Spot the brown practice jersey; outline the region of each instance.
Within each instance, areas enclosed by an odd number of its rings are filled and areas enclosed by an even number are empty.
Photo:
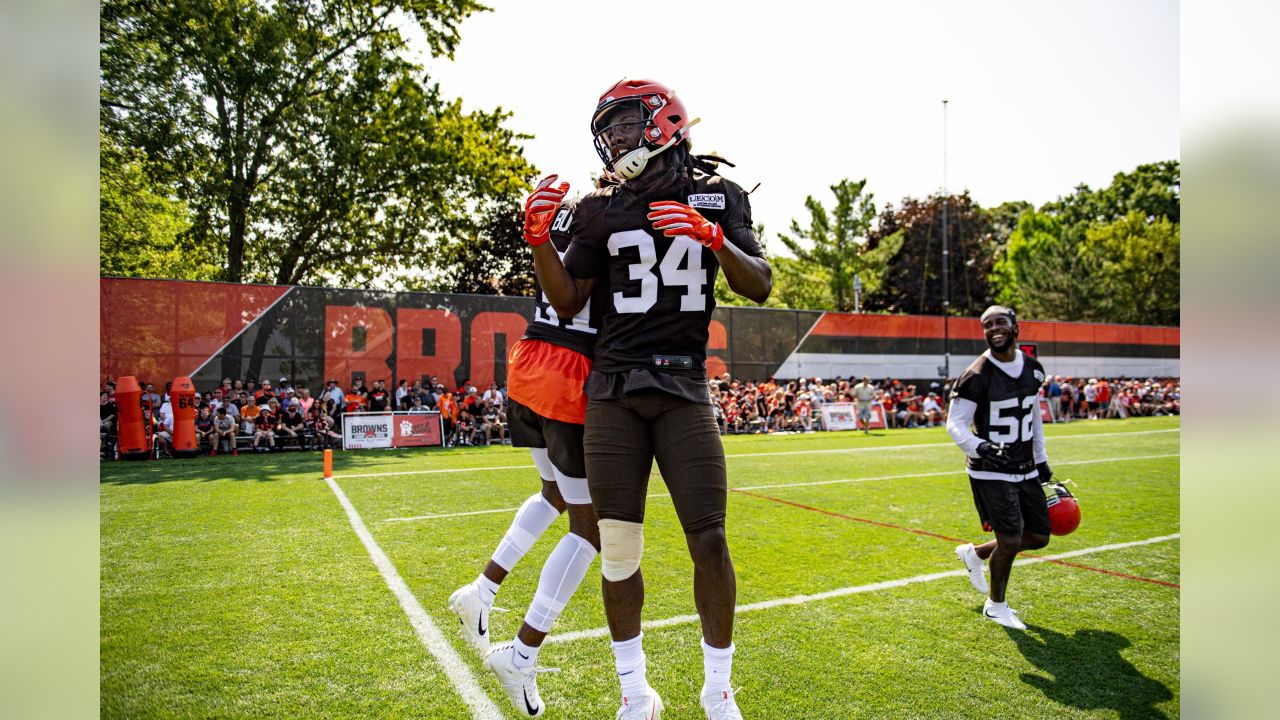
[[[763,257],[763,251],[753,234],[748,196],[739,185],[717,175],[697,173],[693,179],[641,198],[624,184],[597,190],[579,200],[571,229],[572,241],[563,259],[573,278],[597,278],[597,287],[608,286],[594,359],[595,372],[618,373],[637,368],[704,379],[708,326],[715,306],[714,285],[719,266],[713,251],[686,237],[667,237],[654,229],[647,217],[650,201],[673,200],[692,206],[710,221],[720,223],[726,239],[750,256]]]
[[[601,325],[601,316],[608,301],[607,285],[598,283],[586,305],[573,318],[560,318],[539,285],[535,273],[535,309],[533,318],[526,328],[524,338],[544,341],[574,350],[588,357],[592,356]],[[550,241],[563,260],[571,241],[570,232],[573,225],[576,199],[562,203],[550,228]]]
[[[1001,369],[984,353],[968,366],[958,379],[951,397],[969,400],[976,404],[973,422],[976,436],[994,444],[1004,444],[1006,453],[1019,467],[1020,472],[1012,474],[1001,472],[980,458],[968,458],[969,472],[1012,477],[1032,473],[1035,463],[1033,450],[1035,413],[1039,413],[1039,390],[1045,377],[1043,367],[1036,359],[1023,353],[1022,373],[1016,379]]]

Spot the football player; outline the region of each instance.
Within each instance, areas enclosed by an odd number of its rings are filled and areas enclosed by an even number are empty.
[[[1013,309],[991,305],[980,317],[988,349],[964,370],[953,389],[947,424],[949,434],[966,455],[972,493],[983,528],[993,530],[996,539],[979,545],[962,544],[955,551],[968,570],[970,582],[979,593],[988,594],[982,613],[987,619],[1021,631],[1027,627],[1006,601],[1006,589],[1015,556],[1021,551],[1043,548],[1049,543],[1050,523],[1045,494],[1041,485],[1052,477],[1045,448],[1038,393],[1046,375],[1038,360],[1024,354],[1015,346],[1019,328]],[[983,561],[990,564],[990,588],[983,574]]]
[[[723,448],[709,399],[705,359],[716,272],[723,270],[731,290],[762,303],[771,292],[771,269],[753,232],[747,192],[715,173],[719,158],[692,155],[687,129],[695,123],[670,87],[648,80],[621,80],[599,98],[591,124],[598,155],[621,184],[587,194],[577,205],[571,230],[572,241],[563,259],[545,245],[534,247],[535,266],[542,287],[561,317],[575,315],[602,284],[609,293],[586,390],[588,398],[585,444],[588,483],[599,519],[604,602],[623,695],[618,717],[657,719],[664,706],[647,681],[641,631],[643,522],[650,469],[655,458],[671,496],[694,564],[694,595],[702,626],[705,679],[699,700],[708,718],[741,718],[730,684],[736,581],[725,532],[727,482]]]
[[[583,446],[583,425],[586,409],[585,384],[599,327],[599,310],[608,298],[589,301],[575,314],[560,316],[535,286],[535,314],[524,335],[512,348],[508,377],[508,423],[513,446],[529,447],[543,486],[525,501],[479,577],[451,594],[448,606],[459,616],[462,633],[469,644],[484,656],[484,666],[496,675],[518,713],[533,717],[542,716],[545,707],[538,692],[536,664],[541,643],[585,576],[599,549],[599,533],[587,485]],[[489,615],[501,583],[532,545],[567,507],[570,527],[544,563],[535,596],[513,641],[489,648]],[[543,182],[528,199],[524,236],[529,243],[560,253],[567,249],[573,213],[571,204],[560,206],[563,195]],[[548,193],[556,198],[549,212],[543,212]]]

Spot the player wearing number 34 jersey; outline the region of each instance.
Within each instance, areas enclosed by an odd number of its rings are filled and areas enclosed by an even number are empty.
[[[1022,550],[1040,549],[1049,543],[1050,523],[1046,499],[1041,483],[1051,479],[1039,409],[1039,391],[1046,375],[1039,362],[1016,348],[1018,329],[1015,313],[1007,307],[992,306],[983,313],[981,321],[988,349],[960,375],[952,394],[947,430],[966,455],[972,495],[984,528],[994,531],[996,539],[978,546],[963,543],[955,551],[968,570],[971,584],[980,592],[989,594],[984,606],[984,618],[1021,631],[1026,626],[1006,602],[1005,593],[1014,558]],[[989,589],[983,573],[983,561],[989,559],[991,580]]]
[[[641,570],[644,514],[651,466],[656,460],[683,529],[694,567],[694,595],[701,622],[705,677],[699,704],[712,720],[742,719],[730,685],[736,581],[725,531],[727,483],[724,453],[710,403],[705,366],[708,327],[715,304],[713,290],[717,273],[723,271],[732,291],[760,303],[771,291],[771,270],[753,233],[747,195],[740,187],[716,174],[716,163],[691,154],[688,132],[694,122],[671,89],[650,80],[622,80],[600,96],[591,125],[600,159],[623,182],[586,195],[578,202],[571,224],[572,241],[562,261],[555,253],[535,247],[535,264],[540,282],[560,316],[572,315],[603,285],[607,298],[586,391],[588,398],[584,442],[589,488],[599,519],[603,596],[622,693],[621,719],[657,720],[663,712],[662,698],[648,684],[640,621],[645,587]],[[552,177],[543,182],[550,200],[567,188]]]

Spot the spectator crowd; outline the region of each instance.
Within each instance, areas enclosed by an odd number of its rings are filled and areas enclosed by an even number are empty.
[[[195,429],[200,449],[207,454],[280,451],[286,449],[313,450],[342,446],[341,418],[344,413],[391,411],[414,413],[440,412],[446,447],[507,444],[506,390],[494,382],[481,393],[469,380],[451,391],[433,375],[428,382],[400,380],[394,389],[379,379],[370,388],[359,382],[345,390],[332,378],[316,393],[283,377],[276,382],[224,378],[218,388],[197,393]],[[727,374],[709,380],[709,398],[722,434],[791,433],[822,430],[822,406],[833,403],[882,404],[888,428],[931,427],[945,423],[949,383],[932,382],[926,387],[891,378],[874,383],[869,377],[756,381],[736,379]],[[1041,390],[1057,422],[1141,416],[1180,414],[1180,379],[1104,379],[1049,376]],[[160,393],[152,383],[142,383],[143,424],[149,427],[156,456],[168,455],[172,448],[173,412],[168,382]],[[107,382],[100,395],[100,437],[103,457],[114,457],[118,416],[114,382]]]
[[[217,388],[196,393],[195,431],[200,451],[209,454],[238,454],[242,450],[261,452],[341,448],[341,418],[344,413],[396,411],[410,413],[440,412],[445,446],[508,444],[505,389],[494,383],[481,393],[469,380],[451,391],[433,375],[428,382],[401,380],[394,390],[383,380],[374,381],[372,388],[358,381],[345,391],[334,378],[316,393],[281,376],[277,382],[224,378]],[[140,382],[143,423],[157,456],[171,454],[174,416],[170,394],[172,383],[166,383],[160,393],[152,383]],[[100,438],[103,457],[114,457],[118,423],[118,408],[114,381],[108,381],[100,393]]]

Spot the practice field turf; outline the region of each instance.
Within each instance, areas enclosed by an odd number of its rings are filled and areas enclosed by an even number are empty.
[[[952,551],[958,539],[983,540],[959,452],[941,429],[724,438],[729,470],[728,533],[739,580],[734,683],[746,718],[1146,718],[1179,716],[1179,419],[1153,418],[1048,426],[1048,448],[1057,479],[1072,479],[1085,516],[1080,529],[1015,567],[1008,599],[1029,625],[1027,633],[1007,630],[980,618],[982,599],[969,585]],[[335,453],[335,482],[322,480],[320,454],[251,455],[134,464],[106,463],[101,468],[101,708],[103,717],[454,718],[516,716],[496,682],[462,641],[445,599],[480,571],[520,504],[538,485],[527,451],[509,448]],[[657,470],[651,480],[645,547],[645,643],[651,683],[667,702],[666,719],[701,718],[697,697],[703,675],[688,553]],[[548,718],[612,718],[619,699],[594,567],[540,654],[541,664],[561,669],[539,679]],[[491,633],[495,643],[511,639],[536,586],[541,563],[568,526],[562,517],[513,571],[498,596]]]

